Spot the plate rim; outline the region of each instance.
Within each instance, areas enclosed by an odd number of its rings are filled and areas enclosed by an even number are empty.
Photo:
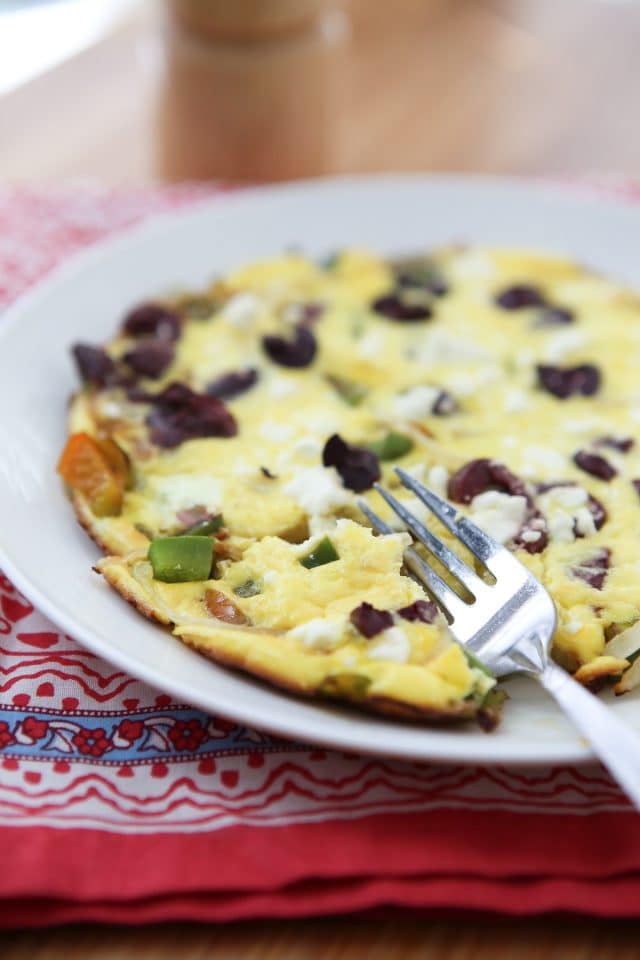
[[[141,222],[125,227],[64,259],[8,306],[0,322],[0,344],[20,321],[23,313],[36,308],[57,286],[73,280],[87,267],[115,251],[144,241],[145,237],[170,232],[175,222],[236,202],[251,202],[253,197],[265,197],[342,187],[406,184],[468,188],[472,186],[499,189],[506,187],[528,193],[534,192],[583,205],[629,210],[629,202],[617,195],[599,195],[584,182],[547,180],[535,177],[470,174],[384,172],[315,178],[286,183],[251,186],[215,192],[210,196],[198,197],[180,208],[149,215]],[[545,742],[543,756],[538,748],[520,752],[503,745],[498,758],[490,747],[492,738],[471,740],[460,734],[448,742],[446,749],[422,750],[417,754],[410,750],[400,749],[391,754],[363,744],[358,738],[358,730],[346,727],[340,739],[323,737],[322,733],[304,732],[304,742],[362,754],[438,763],[470,763],[479,766],[508,766],[532,768],[557,764],[584,765],[594,763],[596,758],[586,742],[571,747]],[[30,576],[15,564],[0,541],[0,566],[17,588],[34,604],[35,608],[93,653],[137,678],[209,713],[213,708],[198,695],[189,692],[184,682],[174,680],[152,665],[133,665],[125,652],[105,645],[92,629],[78,626],[71,617],[50,602]],[[268,721],[256,720],[255,711],[246,710],[243,703],[234,702],[224,707],[224,713],[235,721],[248,727],[258,727],[278,737],[299,742],[295,722],[287,723],[285,711]],[[439,728],[424,726],[425,739],[440,732]],[[276,692],[286,701],[295,695],[277,688]],[[385,719],[369,717],[385,724]],[[312,698],[305,703],[316,705]]]

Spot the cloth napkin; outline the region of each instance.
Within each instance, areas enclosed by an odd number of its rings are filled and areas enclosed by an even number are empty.
[[[480,909],[515,914],[568,910],[604,916],[640,916],[640,820],[601,768],[508,769],[416,764],[361,757],[284,742],[175,702],[95,657],[45,618],[0,574],[0,924],[4,926],[38,926],[69,921],[146,922],[173,919],[221,921],[253,917],[291,917],[362,910],[380,907]],[[26,188],[0,191],[0,305],[5,305],[62,259],[89,243],[153,214],[195,202],[218,188],[198,186],[110,189],[86,183],[45,190]],[[630,200],[640,199],[637,187],[599,185]]]

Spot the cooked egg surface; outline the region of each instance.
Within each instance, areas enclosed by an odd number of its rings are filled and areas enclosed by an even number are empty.
[[[454,644],[442,615],[410,619],[398,613],[426,596],[401,567],[407,536],[372,486],[377,477],[430,524],[423,505],[401,487],[392,467],[399,464],[462,510],[515,553],[549,589],[558,608],[557,659],[589,684],[608,676],[619,682],[637,651],[618,641],[640,617],[640,404],[640,302],[634,294],[568,261],[517,251],[452,248],[408,261],[388,262],[366,251],[346,250],[323,265],[297,255],[285,255],[237,270],[201,294],[175,296],[154,305],[171,313],[174,326],[129,318],[105,352],[116,374],[89,377],[72,405],[70,430],[112,439],[129,458],[130,478],[117,516],[95,516],[85,496],[75,493],[81,520],[112,556],[100,564],[106,579],[147,613],[172,626],[181,639],[214,657],[307,693],[327,693],[391,711],[402,706],[423,716],[467,716],[480,711],[493,681]],[[184,534],[198,518],[221,516],[213,575],[208,581],[165,583],[155,578],[146,550],[154,538]],[[208,436],[201,410],[161,401],[174,384],[183,384],[200,397],[215,395],[234,426]],[[399,532],[389,537],[374,537],[357,505],[361,495]],[[385,626],[366,637],[352,613],[365,603],[389,615]],[[327,537],[338,558],[307,568],[302,562]],[[222,610],[224,597],[238,613]]]

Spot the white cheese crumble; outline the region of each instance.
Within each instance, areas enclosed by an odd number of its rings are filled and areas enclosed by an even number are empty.
[[[186,509],[199,505],[203,506],[214,512],[220,508],[221,498],[221,484],[213,478],[199,475],[183,474],[178,474],[167,477],[149,477],[145,486],[145,493],[150,499],[158,502],[159,508],[173,520],[175,515],[179,510]]]
[[[496,265],[487,253],[470,248],[469,252],[464,252],[455,257],[450,267],[453,276],[463,279],[488,279],[496,274]]]
[[[608,424],[603,424],[601,420],[597,419],[584,417],[580,419],[568,419],[563,422],[563,429],[568,432],[578,434],[601,430],[604,432]]]
[[[446,499],[449,475],[448,471],[443,465],[435,465],[428,471],[427,482],[427,486],[441,497]]]
[[[297,391],[297,385],[294,381],[281,377],[277,377],[270,381],[267,388],[270,395],[276,398],[284,398],[291,395]]]
[[[581,507],[576,511],[575,518],[575,524],[577,532],[583,536],[590,536],[596,533],[597,530],[592,512],[586,507]]]
[[[454,337],[440,329],[435,328],[426,334],[420,348],[420,359],[436,364],[441,363],[453,363],[468,360],[490,360],[490,354],[483,348],[469,340],[459,339]]]
[[[550,448],[536,445],[529,445],[523,449],[523,457],[527,460],[520,471],[527,477],[537,477],[541,471],[552,474],[560,475],[565,471],[566,467],[567,461],[565,456]]]
[[[568,329],[560,331],[551,335],[548,339],[544,351],[544,358],[546,363],[561,363],[571,353],[584,347],[586,343],[584,335],[581,331]]]
[[[400,503],[419,520],[423,522],[427,521],[431,515],[429,509],[416,496],[412,495],[404,498],[398,498]],[[394,531],[403,532],[407,529],[405,523],[394,513],[385,519],[387,523]]]
[[[234,295],[225,303],[220,312],[223,318],[231,325],[239,329],[245,329],[250,326],[262,308],[263,304],[261,299],[254,293],[247,291],[243,291]]]
[[[488,365],[480,368],[472,374],[468,373],[454,374],[448,377],[446,381],[447,386],[456,396],[469,396],[477,391],[501,378],[501,372],[499,367],[492,365]]]
[[[361,338],[358,342],[356,348],[356,352],[363,358],[368,359],[373,357],[384,356],[385,348],[385,337],[378,331],[371,331]]]
[[[526,543],[531,543],[536,542],[540,539],[542,535],[541,531],[529,529],[522,532],[521,537],[522,541]]]
[[[305,435],[296,440],[293,446],[293,452],[297,455],[306,458],[317,457],[322,449],[322,445],[320,441],[314,437],[309,435]]]
[[[123,412],[123,405],[113,400],[109,400],[103,399],[99,406],[99,411],[101,416],[106,418],[113,419],[119,418]]]
[[[410,655],[410,644],[408,638],[400,627],[390,627],[384,631],[370,643],[367,649],[367,656],[372,659],[385,660],[389,660],[401,663],[406,663]]]
[[[306,305],[302,303],[286,303],[281,309],[279,313],[281,319],[286,323],[293,325],[297,324],[303,320],[305,316],[305,311]]]
[[[343,632],[343,625],[338,622],[327,621],[321,618],[317,618],[300,625],[288,631],[287,636],[296,641],[300,642],[309,649],[324,652],[334,649],[340,642]]]
[[[549,535],[555,542],[572,542],[575,538],[574,526],[582,535],[587,536],[596,532],[593,515],[587,506],[588,500],[588,493],[583,487],[575,486],[553,488],[538,498],[538,505],[546,519]]]
[[[351,498],[347,490],[343,487],[339,476],[334,467],[317,466],[298,470],[292,480],[284,487],[283,492],[294,499],[304,511],[310,515],[321,515],[326,514],[349,503]]]
[[[527,368],[534,364],[535,360],[533,352],[529,349],[524,349],[516,352],[513,359],[516,367],[521,368]]]
[[[290,426],[273,421],[266,421],[261,424],[259,429],[260,435],[266,439],[277,443],[287,441],[291,436],[293,431]]]
[[[499,543],[506,543],[517,535],[524,523],[527,512],[527,502],[524,496],[513,496],[497,491],[490,490],[474,497],[470,505],[472,520]]]
[[[419,385],[411,388],[405,392],[397,395],[393,402],[394,413],[399,417],[409,420],[420,420],[431,414],[434,406],[441,392],[441,388],[424,385]]]
[[[505,412],[510,413],[517,413],[526,411],[530,406],[530,401],[526,394],[523,390],[516,388],[510,388],[505,393],[503,407]]]
[[[586,490],[579,486],[569,486],[567,487],[557,487],[548,492],[547,497],[550,493],[554,501],[561,506],[567,508],[573,508],[581,506],[587,503],[588,499],[588,494]]]
[[[309,532],[312,538],[329,533],[335,529],[336,525],[336,519],[334,516],[323,514],[325,515],[311,515],[308,522]]]

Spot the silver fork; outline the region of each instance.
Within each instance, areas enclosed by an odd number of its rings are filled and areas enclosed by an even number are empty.
[[[552,696],[592,747],[603,764],[625,792],[636,809],[640,811],[640,736],[550,658],[549,652],[556,623],[556,610],[551,596],[511,552],[490,537],[447,502],[435,494],[402,469],[395,468],[400,480],[485,567],[496,581],[490,585],[455,554],[394,496],[377,483],[375,488],[415,537],[471,595],[472,602],[462,599],[422,557],[412,545],[405,552],[405,563],[441,608],[457,641],[474,655],[497,677],[509,674],[523,674],[537,679]],[[389,534],[395,532],[362,500],[359,505],[378,533]]]

